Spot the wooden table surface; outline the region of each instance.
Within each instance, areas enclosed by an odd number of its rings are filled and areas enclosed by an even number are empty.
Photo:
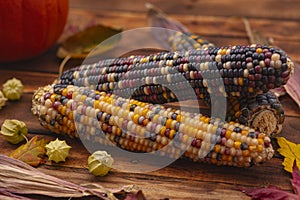
[[[142,174],[136,173],[129,173],[113,170],[106,177],[95,177],[88,172],[86,160],[89,154],[80,141],[66,137],[58,136],[64,139],[73,147],[69,157],[65,163],[59,164],[52,164],[48,162],[37,168],[43,172],[79,184],[96,182],[108,188],[120,187],[124,185],[135,184],[143,191],[147,199],[246,199],[250,198],[238,190],[239,187],[258,187],[273,183],[287,191],[293,191],[290,182],[290,174],[284,171],[281,164],[282,158],[276,153],[274,158],[260,166],[255,166],[248,169],[229,167],[222,167],[192,162],[184,160],[178,160],[166,167],[156,171]],[[247,18],[252,28],[273,39],[275,45],[284,49],[296,63],[300,64],[300,2],[296,0],[283,1],[275,0],[246,1],[232,0],[219,1],[215,0],[176,0],[171,1],[149,0],[149,2],[157,6],[171,17],[181,22],[193,32],[203,36],[218,46],[225,45],[245,45],[249,43],[244,24],[242,18]],[[10,78],[15,77],[21,79],[25,86],[25,92],[21,100],[16,102],[8,102],[6,107],[0,110],[0,125],[6,119],[14,118],[24,121],[30,130],[29,138],[37,134],[49,138],[55,139],[57,135],[50,133],[42,128],[37,120],[30,112],[31,100],[34,90],[51,82],[58,76],[58,67],[61,61],[55,55],[57,47],[55,46],[44,54],[31,60],[18,63],[0,64],[0,85]],[[102,0],[70,0],[70,18],[78,17],[83,21],[92,19],[90,13],[96,16],[96,20],[105,25],[121,27],[125,30],[147,26],[147,18],[145,4],[146,0],[112,0],[108,1]],[[287,94],[280,98],[285,110],[286,119],[283,126],[283,131],[281,135],[296,143],[300,143],[300,110]],[[18,146],[6,143],[0,136],[1,153],[8,154]]]

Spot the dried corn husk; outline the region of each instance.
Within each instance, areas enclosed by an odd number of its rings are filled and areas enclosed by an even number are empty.
[[[85,186],[78,185],[43,173],[37,169],[30,166],[23,162],[9,157],[4,155],[0,154],[0,197],[6,197],[0,199],[12,199],[16,196],[16,199],[28,199],[17,195],[31,194],[38,195],[44,195],[52,197],[65,198],[79,197],[90,196],[96,196],[104,200],[113,200],[117,199],[114,194],[119,193],[117,194],[130,192],[132,191],[128,191],[135,188],[126,186],[126,187],[119,189],[109,190],[97,184],[91,184],[92,188]]]

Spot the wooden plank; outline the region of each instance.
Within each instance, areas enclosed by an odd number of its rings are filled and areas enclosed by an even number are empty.
[[[179,21],[189,28],[193,32],[212,42],[217,46],[230,45],[246,45],[250,43],[246,33],[244,25],[241,18],[232,17],[228,18],[222,17],[210,16],[206,17],[202,16],[199,17],[190,15],[173,15],[170,15],[170,17]],[[273,31],[274,21],[263,19],[248,20],[249,21],[253,30],[257,30],[266,36],[266,37],[273,38],[275,42],[274,44],[284,49],[295,61],[299,62],[300,49],[298,47],[300,43],[299,37],[300,33],[300,22],[292,22],[281,20],[276,21],[276,25]],[[112,12],[104,11],[102,12],[98,11],[94,13],[97,18],[97,22],[108,26],[121,27],[128,31],[136,28],[148,27],[147,18],[145,14],[130,13],[111,11]],[[86,12],[76,9],[71,10],[73,15],[79,15],[90,17],[90,15],[86,15]],[[126,45],[132,45],[139,41],[139,38],[144,36],[139,35],[139,36],[134,37],[132,42],[128,41]],[[151,44],[146,40],[143,45],[147,44]]]
[[[0,69],[1,79],[0,85],[1,83],[2,85],[5,81],[14,77],[22,81],[22,83],[24,86],[24,92],[32,92],[39,88],[40,87],[53,83],[54,80],[57,79],[58,75],[56,74],[42,73],[40,72],[26,71],[10,70],[6,69]],[[31,70],[33,70],[32,67]]]
[[[113,0],[109,1],[75,0],[71,0],[70,3],[71,8],[83,8],[91,10],[109,10],[133,12],[141,13],[146,11],[145,3],[148,2],[153,4],[169,14],[199,15],[208,16],[224,16],[228,17],[235,16],[241,16],[255,18],[285,19],[298,21],[300,19],[300,15],[299,11],[300,7],[299,1],[295,0],[291,0],[287,2],[268,0],[259,0],[261,1],[251,0],[246,1],[232,0],[221,1],[215,0],[178,0],[170,2],[171,1],[149,0],[131,0],[123,1]]]

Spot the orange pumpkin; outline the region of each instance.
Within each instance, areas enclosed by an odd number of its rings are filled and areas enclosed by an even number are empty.
[[[69,6],[68,0],[0,0],[0,62],[6,62],[15,61],[33,58],[49,49],[57,40],[63,31],[67,18]]]

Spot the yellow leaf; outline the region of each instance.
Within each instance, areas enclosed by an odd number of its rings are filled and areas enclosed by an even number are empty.
[[[41,155],[42,156],[44,156],[46,152],[45,148],[46,142],[44,139],[38,140],[38,137],[36,136],[35,135],[32,139],[25,144],[22,145],[15,150],[10,154],[10,157],[20,160],[32,166],[38,166],[42,161]]]
[[[101,25],[95,25],[84,30],[70,37],[63,41],[59,48],[56,55],[60,58],[64,58],[68,56],[75,59],[84,59],[90,52],[93,55],[97,55],[109,50],[112,49],[119,40],[121,35],[119,33],[123,30]],[[113,36],[116,36],[109,42],[105,43],[101,45],[101,48],[96,48],[100,43]]]
[[[292,173],[293,169],[294,162],[295,162],[299,170],[300,168],[300,144],[296,144],[287,140],[283,137],[279,137],[278,136],[277,141],[280,147],[277,151],[283,156],[284,156],[284,160],[282,164],[283,164],[285,170],[291,173]]]

